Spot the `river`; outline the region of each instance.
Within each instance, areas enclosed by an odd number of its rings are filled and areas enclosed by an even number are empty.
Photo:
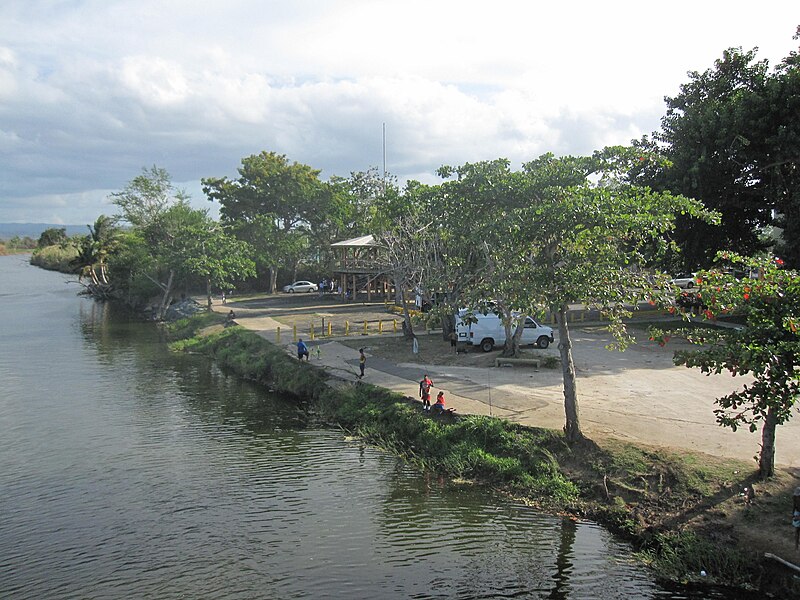
[[[31,267],[24,256],[0,258],[0,598],[26,599],[59,598],[434,598],[663,599],[740,597],[721,590],[668,590],[659,585],[632,559],[631,550],[596,524],[558,518],[414,471],[400,460],[311,420],[297,404],[227,375],[203,357],[169,354],[154,325],[135,322],[109,307],[78,296],[73,278]]]

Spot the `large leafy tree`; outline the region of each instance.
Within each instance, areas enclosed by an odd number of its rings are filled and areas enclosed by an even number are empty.
[[[255,264],[251,257],[252,249],[250,245],[225,231],[220,225],[204,214],[203,218],[182,227],[175,236],[180,240],[176,262],[179,269],[189,275],[197,276],[203,279],[206,285],[207,307],[211,310],[213,289],[225,289],[232,288],[236,282],[255,276]]]
[[[609,148],[590,157],[557,157],[547,154],[523,166],[520,202],[495,222],[502,234],[492,252],[493,267],[486,281],[487,290],[498,290],[509,306],[526,314],[536,314],[548,309],[557,317],[564,388],[567,439],[575,442],[583,437],[580,425],[577,384],[568,318],[570,304],[578,303],[599,309],[622,349],[630,340],[623,321],[641,301],[666,302],[670,290],[665,280],[644,269],[646,258],[644,251],[654,244],[663,244],[664,234],[674,227],[676,215],[684,213],[709,221],[714,217],[699,202],[667,192],[657,192],[630,183],[627,177],[632,162],[642,158],[630,148]]]
[[[688,340],[698,345],[698,349],[675,352],[675,363],[698,368],[706,374],[728,371],[734,375],[754,378],[740,390],[716,400],[719,408],[714,411],[719,424],[734,429],[746,426],[752,433],[761,427],[761,448],[759,456],[759,469],[761,477],[770,477],[774,472],[776,428],[790,419],[800,390],[800,276],[797,272],[783,269],[783,261],[779,259],[749,259],[732,253],[722,252],[717,267],[700,273],[698,279],[702,285],[702,299],[706,307],[702,314],[707,323],[725,315],[735,314],[744,320],[744,327],[695,328],[684,332]],[[737,279],[731,272],[746,270],[754,276]]]
[[[272,264],[287,264],[294,268],[302,255],[298,250],[297,236],[307,238],[324,225],[336,211],[336,197],[328,186],[319,179],[320,171],[296,162],[290,163],[286,156],[271,152],[262,152],[242,159],[238,178],[206,178],[202,180],[204,191],[210,200],[219,201],[222,221],[229,225],[244,239],[252,242],[258,247],[261,240],[270,240],[267,245],[274,256]],[[269,292],[275,293],[277,279],[277,268],[270,265]],[[304,247],[309,248],[312,244],[307,240]]]
[[[796,218],[800,213],[800,131],[797,115],[800,110],[800,73],[797,53],[793,52],[771,73],[766,60],[756,60],[756,49],[747,52],[731,47],[706,72],[689,72],[689,81],[681,86],[679,94],[666,98],[667,112],[662,121],[661,131],[639,143],[643,148],[662,152],[668,161],[658,168],[637,168],[640,182],[699,199],[708,207],[721,212],[722,227],[711,227],[703,222],[686,217],[680,219],[673,237],[683,249],[682,268],[691,268],[709,264],[718,251],[729,250],[751,255],[774,243],[771,230],[775,210],[781,215],[777,225],[785,229],[780,250],[792,265],[800,265],[800,237]]]

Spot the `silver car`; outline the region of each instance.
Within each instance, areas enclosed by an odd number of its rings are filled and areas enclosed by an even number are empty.
[[[297,281],[284,287],[283,288],[283,292],[287,293],[304,292],[313,292],[318,291],[318,285],[308,281]]]
[[[685,273],[677,276],[670,281],[671,284],[683,289],[689,289],[693,288],[696,284],[697,273]]]

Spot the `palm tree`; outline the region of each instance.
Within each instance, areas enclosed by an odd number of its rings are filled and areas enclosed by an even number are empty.
[[[88,226],[89,234],[81,240],[78,256],[72,262],[78,271],[80,282],[85,278],[90,278],[93,286],[106,288],[110,286],[107,269],[107,259],[117,246],[118,242],[118,230],[112,217],[102,215],[97,218],[93,226]]]

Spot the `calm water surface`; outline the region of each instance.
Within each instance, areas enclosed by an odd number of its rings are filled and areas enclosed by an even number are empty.
[[[67,277],[30,267],[25,256],[0,259],[0,598],[553,598],[734,598],[728,592],[667,591],[631,560],[630,550],[596,525],[563,520],[421,475],[393,457],[344,438],[340,431],[314,424],[292,402],[228,376],[203,358],[168,354],[154,326],[132,322],[103,305],[76,296],[79,287]]]

